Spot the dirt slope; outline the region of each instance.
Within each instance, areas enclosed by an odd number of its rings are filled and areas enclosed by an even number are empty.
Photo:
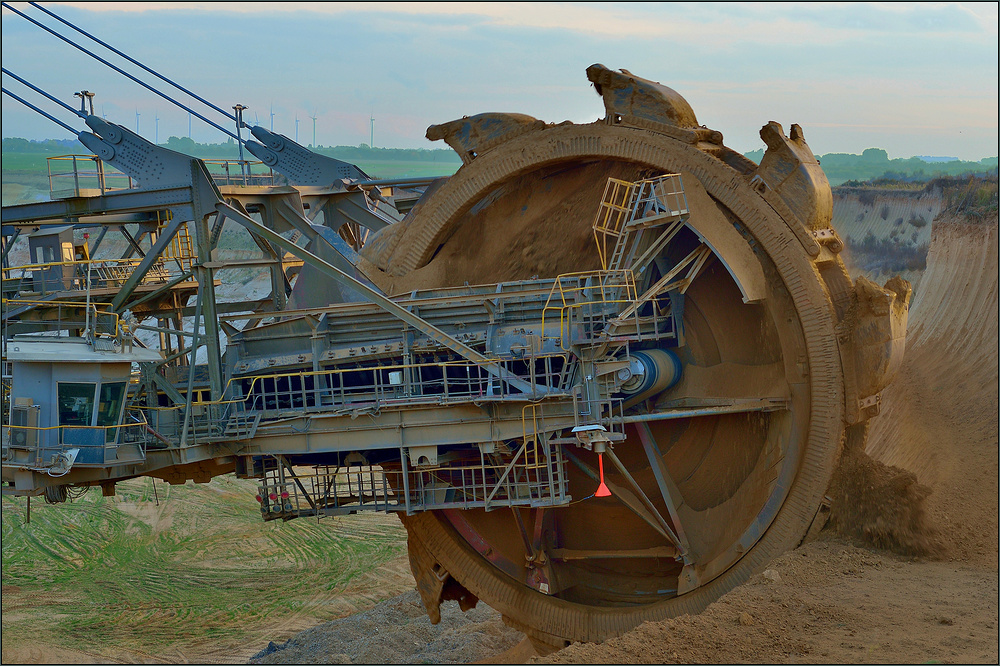
[[[931,221],[938,217],[944,203],[940,191],[919,189],[875,190],[864,188],[841,187],[836,188],[833,209],[833,226],[839,230],[846,241],[860,241],[870,234],[879,239],[889,239],[897,243],[915,246],[927,246],[931,238]]]
[[[876,460],[911,471],[931,491],[925,505],[935,534],[931,556],[913,560],[849,543],[827,534],[773,562],[767,571],[720,599],[702,614],[643,625],[631,633],[599,645],[574,645],[544,659],[555,663],[814,662],[920,662],[996,663],[998,658],[997,556],[998,462],[998,376],[997,372],[998,236],[995,210],[987,221],[974,224],[947,216],[935,220],[927,268],[911,310],[906,362],[895,382],[883,395],[884,413],[872,422],[868,451]]]
[[[997,526],[998,464],[997,452],[998,354],[998,239],[996,218],[989,224],[970,224],[948,217],[935,221],[927,269],[910,316],[906,362],[900,374],[882,397],[888,409],[872,423],[869,452],[876,459],[911,471],[933,491],[926,503],[946,557],[989,566],[996,574],[998,534]]]

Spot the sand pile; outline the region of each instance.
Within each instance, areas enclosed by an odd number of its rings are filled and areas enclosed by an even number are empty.
[[[600,265],[592,229],[607,179],[611,177],[631,181],[650,175],[634,164],[600,161],[551,168],[513,179],[486,196],[456,223],[453,234],[444,240],[432,260],[425,266],[407,275],[402,281],[401,290],[486,283],[554,276],[565,273],[599,269]]]
[[[859,542],[905,555],[928,555],[937,552],[940,547],[935,538],[936,532],[928,518],[925,503],[931,492],[930,488],[918,482],[916,475],[909,471],[882,463],[860,450],[845,450],[830,485],[832,502],[828,526],[838,533]]]
[[[319,663],[324,664],[379,663],[468,663],[484,659],[506,650],[523,639],[523,634],[504,625],[496,611],[483,604],[463,614],[455,603],[441,604],[441,623],[432,625],[421,603],[418,593],[414,590],[381,602],[369,610],[323,624],[302,632],[280,645],[271,644],[251,659],[249,663],[270,664]]]

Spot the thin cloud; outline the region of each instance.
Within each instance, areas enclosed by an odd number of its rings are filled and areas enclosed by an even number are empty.
[[[552,30],[607,37],[640,39],[655,38],[681,44],[710,40],[721,45],[732,43],[771,43],[776,39],[788,44],[808,45],[819,39],[829,42],[840,42],[875,33],[911,32],[997,35],[997,9],[994,3],[674,3],[665,4],[627,3],[607,6],[569,3],[476,3],[426,2],[348,3],[282,2],[280,14],[375,15],[397,21],[402,17],[461,18],[463,22],[450,24],[453,30],[467,30],[469,21],[503,27]],[[220,3],[216,2],[66,2],[52,4],[98,12],[144,13],[162,11],[224,12],[228,14],[275,14],[276,6],[269,2]]]

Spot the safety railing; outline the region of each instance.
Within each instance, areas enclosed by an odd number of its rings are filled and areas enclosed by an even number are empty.
[[[677,227],[687,219],[688,206],[680,174],[665,174],[654,178],[628,182],[610,178],[607,183],[593,226],[593,232],[602,266],[606,271],[626,268],[641,269],[632,265],[632,257],[646,228],[673,224]],[[649,250],[659,250],[673,235],[677,229],[660,235]]]
[[[368,465],[322,466],[297,470],[287,465],[280,465],[275,469],[267,471],[258,489],[257,497],[263,520],[285,519],[308,516],[325,516],[366,511],[388,512],[394,509],[397,498],[381,467]]]
[[[175,265],[182,271],[190,271],[197,259],[191,235],[187,224],[185,222],[178,230],[171,240],[163,255],[165,260]],[[158,225],[158,235],[166,227],[168,220],[161,220]]]
[[[210,401],[192,401],[190,411],[185,415],[185,405],[147,407],[152,427],[168,439],[193,445],[208,439],[249,439],[260,423],[292,414],[311,413],[357,414],[362,412],[375,413],[387,408],[398,408],[423,404],[444,404],[477,401],[525,400],[531,397],[489,373],[483,365],[468,361],[448,361],[404,364],[397,363],[358,368],[335,368],[317,371],[276,373],[231,378],[224,392],[225,399]],[[550,396],[566,390],[572,374],[567,355],[546,353],[500,363],[507,371],[523,380],[552,387]]]
[[[551,320],[555,316],[559,316],[559,344],[562,349],[569,350],[576,345],[593,343],[598,339],[607,322],[637,299],[635,280],[631,271],[626,270],[581,272],[562,275],[554,282],[542,314],[542,330],[546,331],[546,319]],[[542,339],[555,339],[550,336]]]
[[[6,465],[19,466],[47,472],[51,475],[57,476],[67,473],[71,467],[102,467],[141,462],[145,460],[147,445],[156,438],[141,411],[129,409],[122,424],[104,426],[61,425],[44,427],[8,424],[4,426],[2,459]]]
[[[593,231],[603,269],[607,269],[610,262],[610,251],[613,250],[621,233],[634,210],[634,183],[609,177],[593,225]]]
[[[633,184],[634,192],[634,205],[632,215],[627,223],[649,225],[661,220],[682,218],[689,213],[687,200],[683,185],[682,176],[678,174],[664,174],[653,178],[637,181]]]
[[[52,198],[61,198],[99,196],[111,191],[131,189],[133,184],[130,176],[105,163],[95,155],[66,155],[47,158],[47,164],[50,194]]]
[[[3,269],[4,293],[37,293],[43,295],[54,292],[75,291],[85,291],[89,285],[91,290],[119,288],[124,284],[143,259],[116,259],[56,262],[23,265]],[[158,258],[143,277],[141,284],[162,284],[180,274],[183,268],[175,269],[168,262],[171,257],[164,256]]]
[[[260,161],[220,160],[203,160],[217,186],[275,186],[274,172]]]
[[[108,304],[101,304],[56,300],[11,299],[3,298],[2,303],[2,310],[4,314],[4,340],[10,339],[7,330],[9,325],[17,321],[20,314],[42,307],[46,310],[44,318],[25,320],[41,332],[54,332],[89,329],[90,335],[95,338],[112,338],[122,342],[131,335],[118,314],[107,309]]]
[[[566,462],[560,447],[549,443],[544,439],[532,439],[510,446],[501,442],[481,445],[477,448],[450,452],[447,459],[437,464],[411,466],[408,451],[401,452],[399,461],[378,466],[364,465],[320,466],[303,470],[282,463],[265,474],[256,494],[264,520],[336,515],[361,511],[403,511],[409,514],[429,510],[516,507],[558,506],[569,502]]]

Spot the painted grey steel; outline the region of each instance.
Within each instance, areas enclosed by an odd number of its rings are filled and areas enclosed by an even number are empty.
[[[691,546],[679,517],[678,510],[679,504],[683,502],[683,497],[673,480],[667,468],[662,454],[651,432],[647,423],[638,423],[637,430],[645,453],[649,462],[675,531],[677,542],[687,563],[698,559],[691,550]]]
[[[169,244],[185,221],[176,217],[169,222],[138,266],[132,272],[121,288],[118,294],[111,302],[111,311],[122,313],[126,306],[126,302],[135,288],[143,279],[155,263],[160,260],[160,255]]]
[[[88,116],[85,121],[96,134],[83,132],[78,135],[79,140],[102,160],[109,163],[133,178],[133,189],[159,189],[184,185],[191,186],[193,177],[197,180],[195,162],[204,170],[204,164],[190,156],[155,145],[124,127],[107,122],[97,116]],[[206,176],[217,198],[222,198],[207,171]]]
[[[511,375],[497,364],[496,360],[485,356],[400,306],[390,299],[315,255],[307,251],[263,226],[226,203],[219,202],[216,206],[219,211],[270,242],[286,250],[340,283],[362,294],[369,300],[404,322],[423,332],[436,341],[468,360],[482,365],[486,371],[513,386],[528,393],[544,394],[549,390],[544,387],[530,384]]]
[[[328,186],[337,181],[347,179],[352,181],[372,179],[355,165],[315,153],[302,146],[286,136],[271,132],[259,126],[250,128],[253,135],[260,143],[250,140],[246,142],[246,148],[266,165],[289,178],[290,182],[295,185]]]

